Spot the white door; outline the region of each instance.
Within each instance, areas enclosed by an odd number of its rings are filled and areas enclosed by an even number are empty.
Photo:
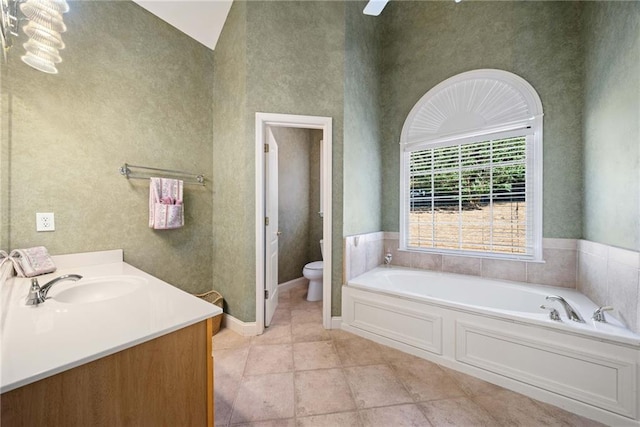
[[[265,288],[266,292],[265,297],[265,326],[269,326],[278,304],[278,243],[279,239],[278,220],[278,146],[269,127],[267,130],[267,144],[265,151],[265,228]]]

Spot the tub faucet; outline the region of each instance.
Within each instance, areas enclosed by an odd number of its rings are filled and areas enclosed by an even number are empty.
[[[61,281],[67,280],[76,281],[81,279],[83,277],[81,275],[73,274],[67,274],[58,277],[48,282],[40,288],[37,278],[33,278],[31,282],[31,287],[26,301],[26,305],[33,305],[37,306],[38,304],[43,303],[46,299],[49,291],[53,285]]]
[[[563,297],[554,295],[550,295],[546,297],[546,300],[551,301],[558,301],[564,308],[569,319],[576,322],[584,323],[584,321],[578,312],[573,309],[573,308]]]
[[[613,307],[609,306],[602,306],[595,310],[592,317],[593,320],[599,322],[607,323],[606,320],[605,315],[605,311],[613,310]]]
[[[388,251],[385,256],[384,259],[384,265],[386,266],[390,266],[392,259],[392,255],[390,251]]]

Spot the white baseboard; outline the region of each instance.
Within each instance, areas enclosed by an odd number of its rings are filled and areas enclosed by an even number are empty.
[[[342,317],[336,316],[335,316],[331,318],[331,329],[342,329]]]
[[[278,285],[278,288],[279,292],[284,291],[286,291],[299,286],[305,286],[308,284],[308,280],[303,277],[299,277],[299,278],[294,279],[284,283]]]
[[[241,321],[230,315],[225,313],[222,322],[222,326],[228,328],[237,333],[243,336],[257,336],[257,322],[245,322]]]

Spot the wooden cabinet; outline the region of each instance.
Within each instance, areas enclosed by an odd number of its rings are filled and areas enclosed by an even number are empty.
[[[0,396],[1,414],[2,427],[25,426],[65,426],[213,426],[214,420],[212,339],[212,319],[208,319],[111,355],[5,393]],[[96,339],[100,339],[100,331],[96,331]]]

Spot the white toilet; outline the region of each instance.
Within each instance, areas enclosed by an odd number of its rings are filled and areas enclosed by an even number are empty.
[[[323,261],[317,261],[306,264],[303,270],[303,276],[310,281],[309,282],[307,296],[307,301],[318,301],[322,300],[323,295]],[[324,256],[323,251],[323,240],[320,240],[321,252],[322,256]]]

